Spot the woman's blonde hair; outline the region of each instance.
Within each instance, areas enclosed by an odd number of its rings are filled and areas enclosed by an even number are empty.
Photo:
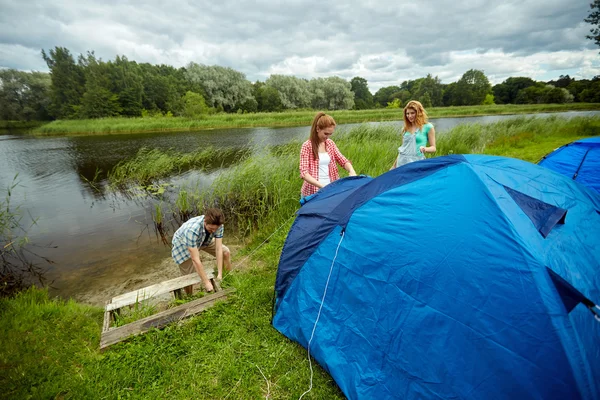
[[[319,159],[318,152],[319,140],[318,135],[317,128],[321,130],[327,128],[336,126],[335,120],[329,115],[322,112],[318,112],[314,118],[312,124],[310,134],[310,141],[311,141],[314,158],[315,160]]]
[[[406,115],[406,111],[409,109],[413,109],[416,113],[415,123],[419,129],[423,127],[428,121],[428,117],[426,112],[423,106],[420,102],[415,100],[410,100],[404,108],[403,113],[404,125],[402,131],[402,133],[406,132],[408,126],[410,126],[410,123]]]

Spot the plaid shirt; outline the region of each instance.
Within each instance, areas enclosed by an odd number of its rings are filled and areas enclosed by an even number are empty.
[[[308,173],[309,174],[318,181],[319,175],[319,159],[315,160],[314,158],[311,141],[309,140],[303,143],[300,154],[300,174],[302,178]],[[343,167],[349,161],[343,156],[335,144],[331,139],[326,139],[325,144],[326,150],[330,157],[331,161],[329,164],[329,173],[330,183],[340,178],[335,161]],[[304,181],[301,191],[303,197],[316,193],[319,188]]]
[[[204,215],[189,219],[174,234],[172,242],[172,257],[177,264],[181,264],[191,257],[188,248],[200,248],[206,239],[207,244],[211,242],[215,238],[223,238],[224,228],[222,224],[216,231],[216,232],[206,237],[206,232],[204,228]]]

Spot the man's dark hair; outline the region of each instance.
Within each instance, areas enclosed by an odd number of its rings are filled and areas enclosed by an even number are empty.
[[[219,226],[224,224],[224,220],[225,220],[224,216],[221,210],[217,208],[210,208],[205,211],[205,220],[207,224],[213,225],[217,225]]]

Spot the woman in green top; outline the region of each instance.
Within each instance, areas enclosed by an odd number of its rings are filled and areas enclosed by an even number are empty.
[[[393,169],[410,162],[421,160],[425,158],[424,153],[435,153],[436,149],[435,130],[432,124],[427,122],[428,118],[424,108],[420,102],[413,100],[408,102],[404,109],[404,125],[401,133],[403,138],[403,143],[398,149],[398,155],[391,169]]]

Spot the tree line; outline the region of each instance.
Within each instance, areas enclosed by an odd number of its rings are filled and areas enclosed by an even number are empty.
[[[98,59],[92,51],[75,58],[65,47],[56,47],[48,51],[42,50],[42,56],[49,68],[49,73],[19,71],[12,69],[0,69],[0,120],[28,121],[37,120],[102,118],[115,116],[134,117],[159,115],[196,117],[221,112],[233,113],[266,112],[301,109],[340,110],[344,109],[399,108],[412,98],[421,101],[425,107],[434,107],[491,104],[518,104],[584,102],[600,102],[600,75],[590,80],[577,80],[563,75],[555,81],[541,82],[525,77],[512,77],[493,87],[482,70],[469,70],[456,82],[445,84],[430,74],[423,78],[404,81],[401,85],[383,87],[374,94],[369,91],[367,79],[355,76],[349,82],[339,77],[315,78],[310,80],[284,75],[272,75],[263,82],[250,83],[244,74],[231,68],[204,65],[193,62],[182,68],[131,61],[122,55],[108,61]]]

